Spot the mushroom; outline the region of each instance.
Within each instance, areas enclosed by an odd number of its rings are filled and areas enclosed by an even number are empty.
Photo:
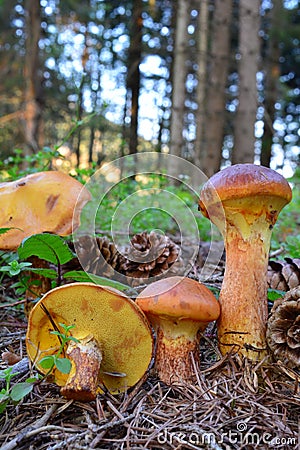
[[[269,249],[272,229],[282,208],[292,199],[292,193],[289,184],[280,174],[269,168],[252,164],[237,164],[224,169],[214,175],[204,185],[200,195],[199,208],[203,215],[211,220],[221,231],[225,240],[226,259],[225,272],[220,294],[221,314],[218,323],[218,335],[220,351],[224,354],[233,351],[254,360],[260,360],[267,354],[266,337],[266,325],[268,313],[267,294],[267,273]]]
[[[53,233],[64,236],[72,233],[72,226],[75,230],[79,225],[80,213],[82,208],[90,199],[90,194],[79,181],[68,175],[58,171],[46,171],[28,175],[16,181],[0,183],[0,228],[13,228],[6,233],[0,236],[0,249],[9,251],[16,250],[24,238],[47,231]],[[73,216],[75,209],[76,204],[76,214]]]
[[[121,393],[135,384],[144,376],[151,361],[153,348],[153,339],[150,326],[145,316],[135,303],[118,290],[89,283],[74,283],[55,288],[47,293],[36,304],[30,313],[26,339],[26,345],[28,356],[34,363],[39,371],[45,374],[48,371],[39,365],[39,361],[45,356],[57,354],[60,344],[59,337],[51,332],[62,323],[75,326],[72,330],[72,334],[79,342],[70,341],[64,355],[70,359],[72,366],[70,373],[66,375],[54,367],[53,374],[55,383],[62,387],[61,392],[65,397],[82,401],[90,401],[96,398],[97,393],[106,390],[113,394]]]
[[[79,181],[68,175],[57,171],[46,171],[28,175],[16,181],[0,183],[0,228],[13,228],[0,236],[0,250],[13,251],[17,249],[24,238],[47,231],[62,236],[66,236],[79,226],[81,210],[90,199],[90,194]],[[34,284],[34,292],[27,290],[26,297],[27,301],[25,308],[30,309],[31,300],[40,296],[51,288],[50,279],[30,272],[29,286]],[[49,264],[34,255],[27,260],[36,268],[48,268]]]
[[[189,383],[195,378],[194,362],[199,367],[199,348],[200,332],[204,331],[209,322],[216,320],[221,312],[218,301],[206,286],[194,280],[184,277],[174,276],[151,283],[139,294],[136,300],[137,305],[143,310],[156,332],[156,345],[155,368],[160,380],[169,385],[173,383]]]

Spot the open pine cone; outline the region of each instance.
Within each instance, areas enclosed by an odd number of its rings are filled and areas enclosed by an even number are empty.
[[[81,236],[77,239],[76,246],[76,252],[79,261],[84,270],[90,273],[105,277],[109,277],[113,274],[114,270],[118,271],[121,259],[123,262],[123,257],[118,251],[113,242],[109,241],[109,239],[105,237],[93,237],[86,235],[88,236]]]
[[[180,249],[169,237],[152,232],[151,233],[143,232],[133,236],[131,240],[131,247],[125,251],[124,260],[120,265],[120,272],[131,278],[130,284],[135,285],[139,284],[140,281],[154,277],[157,279],[157,277],[168,271],[168,275],[175,275],[181,266],[180,254]]]
[[[280,360],[289,367],[294,368],[300,366],[300,285],[290,291],[282,298],[275,301],[268,321],[267,330],[267,342],[276,359]]]
[[[288,291],[300,285],[300,259],[293,258],[286,258],[281,261],[276,261],[270,260],[268,267],[268,284],[270,288],[284,291]]]

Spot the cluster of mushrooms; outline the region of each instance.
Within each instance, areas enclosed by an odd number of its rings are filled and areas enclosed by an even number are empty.
[[[115,394],[126,390],[145,377],[153,359],[155,372],[165,384],[193,382],[200,363],[199,348],[200,337],[209,322],[217,321],[219,347],[222,354],[236,353],[255,361],[263,359],[267,354],[266,331],[268,312],[266,275],[272,229],[281,210],[292,198],[291,188],[285,179],[272,169],[252,164],[239,164],[225,168],[206,182],[200,193],[199,208],[203,215],[211,220],[220,230],[224,238],[226,253],[226,268],[219,301],[204,284],[186,277],[169,277],[149,284],[138,296],[135,301],[115,289],[88,283],[72,283],[50,290],[38,301],[30,313],[26,341],[28,355],[40,372],[47,373],[38,363],[45,356],[55,354],[60,346],[59,335],[50,333],[59,323],[74,324],[72,335],[76,340],[70,342],[63,356],[67,356],[72,364],[71,372],[66,375],[55,369],[51,375],[65,397],[85,401],[93,400],[100,391]],[[65,175],[54,172],[45,172],[39,175],[26,177],[11,185],[11,191],[23,190],[23,214],[28,217],[28,222],[40,222],[41,210],[49,219],[47,230],[42,225],[39,231],[50,231],[63,235],[71,232],[65,223],[57,223],[60,204],[66,202],[65,208],[74,209],[78,194],[77,181]],[[8,219],[2,226],[11,226],[15,229],[0,237],[0,248],[4,248],[8,235],[15,236],[16,247],[24,237],[24,225],[15,221],[17,200],[14,204],[12,195],[11,209],[1,214]],[[40,178],[35,187],[40,194],[31,194],[36,178],[43,177],[44,184],[51,175],[65,178],[56,193],[43,197]],[[81,196],[83,206],[90,199],[87,193]],[[25,235],[30,235],[33,230],[29,225]],[[33,219],[27,215],[33,210]]]

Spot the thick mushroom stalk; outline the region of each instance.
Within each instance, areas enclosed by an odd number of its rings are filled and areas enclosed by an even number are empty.
[[[176,276],[154,282],[146,287],[138,296],[136,302],[145,313],[155,330],[157,339],[156,344],[155,369],[160,379],[168,385],[175,383],[181,384],[192,382],[195,378],[195,368],[199,367],[200,363],[199,347],[200,333],[204,331],[209,322],[217,319],[220,313],[219,303],[209,289],[201,283],[188,278]]]
[[[278,173],[268,168],[249,164],[239,164],[223,170],[212,177],[203,187],[201,192],[199,206],[202,213],[218,226],[224,237],[226,253],[226,263],[224,277],[220,294],[221,314],[218,323],[218,335],[220,351],[224,354],[233,351],[254,360],[263,358],[267,354],[266,337],[266,325],[268,313],[267,296],[267,273],[269,252],[272,229],[282,208],[291,200],[291,190],[286,180]]]
[[[205,330],[208,324],[190,320],[171,319],[165,319],[161,317],[158,321],[156,316],[148,315],[148,318],[156,330],[156,346],[155,369],[160,379],[165,383],[169,385],[175,383],[189,383],[195,379],[195,369],[200,368],[200,361],[199,344],[201,332]]]
[[[144,314],[131,299],[115,289],[88,283],[72,283],[51,290],[38,301],[30,313],[26,338],[26,345],[28,356],[42,373],[46,374],[47,370],[39,362],[46,356],[56,355],[60,347],[59,334],[50,332],[55,328],[59,329],[59,324],[74,325],[72,329],[72,338],[68,343],[68,347],[64,348],[65,356],[71,360],[71,370],[69,374],[62,373],[56,364],[51,374],[55,383],[62,388],[61,393],[68,398],[83,401],[89,401],[95,399],[96,395],[104,389],[115,395],[125,391],[144,377],[151,361],[153,349],[153,338],[150,326]]]
[[[78,342],[70,341],[66,353],[72,363],[72,368],[66,383],[61,389],[61,394],[67,398],[83,401],[90,401],[96,398],[99,381],[98,379],[102,358],[102,351],[98,342],[90,335]]]

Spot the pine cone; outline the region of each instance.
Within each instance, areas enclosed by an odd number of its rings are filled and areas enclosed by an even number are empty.
[[[90,273],[105,277],[110,277],[114,272],[114,270],[118,271],[120,261],[123,261],[123,257],[118,251],[113,242],[109,241],[106,237],[102,237],[80,236],[76,242],[76,251],[79,262],[84,270]]]
[[[274,261],[270,260],[268,268],[268,284],[270,288],[285,291],[292,289],[300,285],[300,259],[285,258],[285,261]]]
[[[276,359],[280,360],[289,367],[294,368],[300,366],[300,285],[286,293],[284,297],[275,301],[267,325],[267,342]]]
[[[168,275],[174,275],[181,266],[180,252],[179,248],[169,237],[160,235],[154,232],[149,233],[143,232],[133,236],[131,240],[131,247],[126,249],[124,262],[120,264],[120,271],[130,278],[137,279],[139,280],[130,280],[131,285],[138,285],[143,279],[156,278],[168,271]]]

